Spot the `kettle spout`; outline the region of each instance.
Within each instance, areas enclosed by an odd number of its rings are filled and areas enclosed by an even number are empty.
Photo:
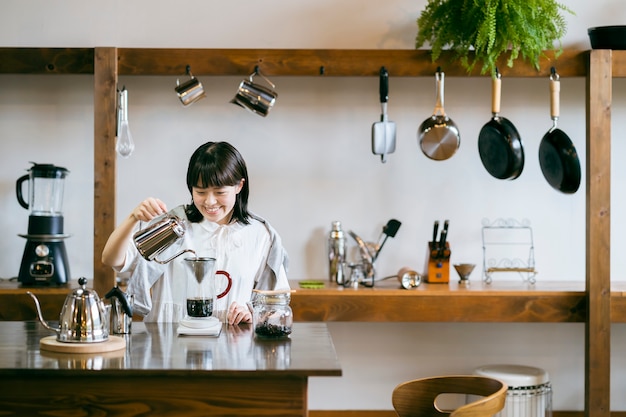
[[[60,328],[54,328],[50,326],[44,318],[41,309],[39,301],[35,295],[31,292],[27,290],[27,294],[33,298],[35,305],[37,313],[38,318],[42,325],[47,329],[55,332],[60,335]]]
[[[158,260],[155,256],[152,260],[160,264],[167,264],[172,261],[172,260],[185,253],[193,253],[195,256],[196,252],[194,250],[190,249],[185,249],[165,260]]]

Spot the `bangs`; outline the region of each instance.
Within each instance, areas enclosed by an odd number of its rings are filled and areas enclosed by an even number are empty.
[[[209,160],[200,161],[192,167],[190,174],[190,179],[192,179],[191,186],[196,186],[200,188],[232,186],[238,184],[241,179],[240,175],[236,175],[236,169],[228,164],[226,160],[222,159],[220,163],[212,158]]]

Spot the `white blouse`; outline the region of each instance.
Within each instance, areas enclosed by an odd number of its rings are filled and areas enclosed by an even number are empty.
[[[183,249],[193,249],[198,257],[212,257],[216,259],[215,270],[225,270],[232,278],[232,287],[226,295],[217,300],[213,308],[213,315],[224,322],[228,308],[233,301],[244,306],[250,300],[253,288],[272,289],[290,289],[286,274],[287,256],[280,242],[280,238],[265,220],[252,216],[249,224],[235,223],[227,225],[222,225],[204,220],[199,223],[189,223],[184,237],[177,246],[176,251],[170,248],[156,258],[163,261]],[[186,315],[187,280],[192,278],[184,259],[195,256],[191,253],[186,253],[165,264],[145,260],[139,253],[131,240],[126,251],[126,259],[123,267],[117,272],[131,272],[127,293],[134,296],[134,311],[144,316],[144,322],[178,322]],[[218,294],[226,289],[226,279],[221,275],[216,275],[215,280]]]

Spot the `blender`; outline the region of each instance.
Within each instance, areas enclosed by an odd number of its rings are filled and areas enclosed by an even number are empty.
[[[38,164],[31,162],[33,166],[28,170],[28,174],[21,177],[17,180],[16,187],[17,199],[20,205],[30,211],[27,235],[18,235],[27,239],[18,277],[18,281],[24,286],[53,285],[66,285],[70,273],[64,241],[70,235],[64,234],[63,228],[62,203],[64,187],[64,179],[69,171],[65,168],[49,164]],[[25,181],[28,181],[28,202],[24,199],[22,189]]]

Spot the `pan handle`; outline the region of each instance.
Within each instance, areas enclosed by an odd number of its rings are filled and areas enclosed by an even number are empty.
[[[551,117],[555,124],[555,126],[560,114],[560,83],[559,76],[556,72],[555,68],[553,67],[551,68],[550,83],[551,112]]]
[[[495,118],[500,113],[501,90],[501,75],[496,68],[496,73],[494,77],[492,77],[492,113]]]
[[[445,75],[439,66],[435,75],[436,83],[436,103],[434,111],[434,116],[445,116],[444,103],[444,83]]]
[[[389,86],[388,88],[389,75],[387,69],[383,66],[380,70],[380,75],[379,80],[380,78],[379,86],[380,102],[383,103],[387,103],[388,101],[388,92]]]

